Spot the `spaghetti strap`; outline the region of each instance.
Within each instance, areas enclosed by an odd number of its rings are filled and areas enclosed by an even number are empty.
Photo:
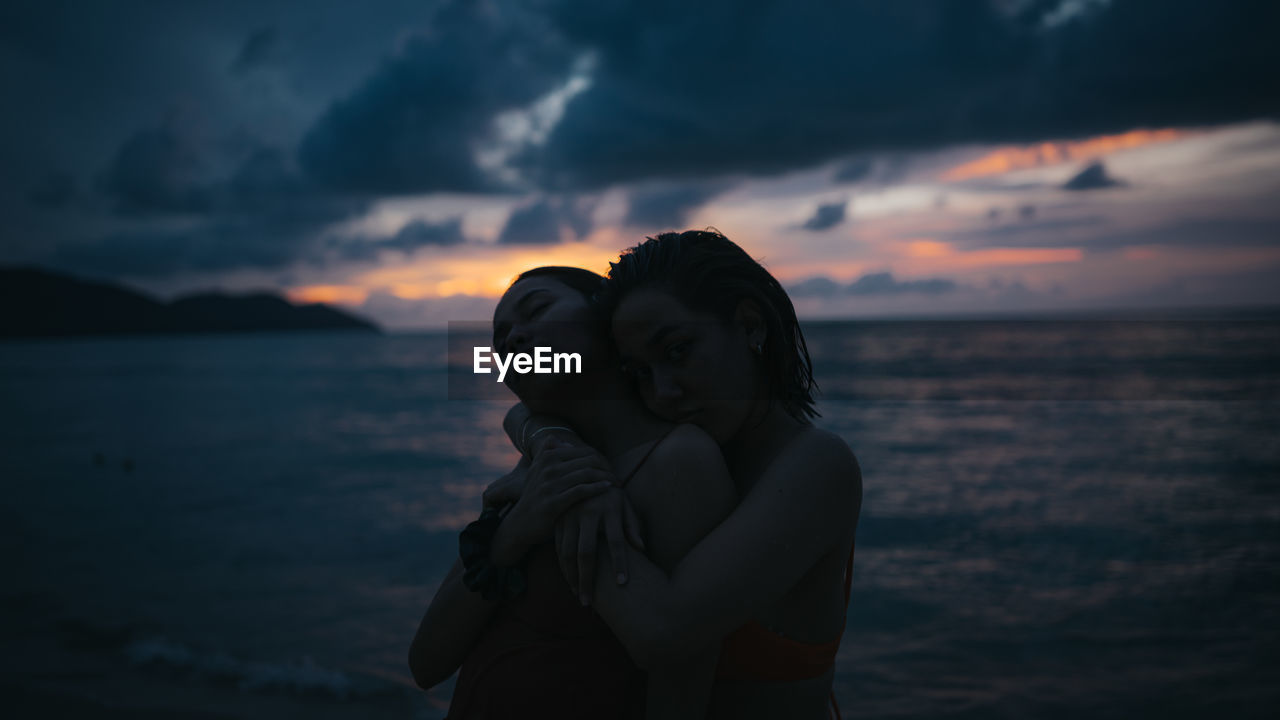
[[[657,447],[675,430],[678,425],[672,425],[654,442],[628,474],[617,483],[617,487],[624,487],[644,465]]]

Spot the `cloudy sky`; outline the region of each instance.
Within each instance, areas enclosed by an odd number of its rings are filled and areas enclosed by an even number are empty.
[[[1251,305],[1280,303],[1280,42],[1280,5],[1272,0],[979,0],[636,2],[600,1],[177,2],[8,2],[0,12],[0,76],[7,108],[0,116],[0,206],[6,220],[0,263],[43,266],[132,285],[165,298],[196,290],[274,290],[300,301],[338,302],[397,330],[485,318],[514,273],[539,264],[575,264],[603,272],[621,249],[661,230],[715,227],[745,247],[788,285],[804,317],[844,317],[1067,309]]]

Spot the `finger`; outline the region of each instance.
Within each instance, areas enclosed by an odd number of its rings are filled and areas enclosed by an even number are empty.
[[[604,530],[617,584],[622,585],[626,583],[628,578],[627,569],[627,544],[624,534],[622,515],[612,514],[604,519]]]
[[[561,569],[571,591],[576,595],[578,591],[577,564],[576,554],[579,542],[578,537],[579,528],[576,522],[566,522],[562,530],[557,550],[557,554]]]
[[[564,460],[548,468],[549,474],[554,474],[562,476],[581,469],[593,469],[606,472],[612,471],[608,465],[602,462],[600,458],[594,455],[587,455]]]
[[[554,496],[547,501],[547,509],[554,515],[559,515],[578,503],[606,492],[614,486],[608,481],[597,482],[577,484],[570,488]]]
[[[642,551],[646,549],[642,536],[642,523],[636,511],[629,501],[624,500],[623,505],[623,522],[625,529],[627,539],[636,547]]]
[[[551,449],[546,449],[538,456],[538,460],[553,463],[566,461],[586,457],[598,458],[602,464],[607,465],[602,456],[593,447],[582,445],[574,445],[555,440],[561,444]]]
[[[584,518],[579,532],[577,553],[578,575],[578,592],[581,603],[584,607],[590,606],[593,594],[596,563],[596,548],[598,537],[599,522],[597,517],[592,515]]]
[[[614,478],[613,472],[603,471],[594,467],[584,467],[569,472],[562,476],[555,477],[548,480],[545,491],[550,494],[557,494],[565,492],[579,485],[600,482],[611,482]]]

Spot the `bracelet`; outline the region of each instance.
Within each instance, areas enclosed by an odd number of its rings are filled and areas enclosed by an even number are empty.
[[[527,454],[526,448],[527,448],[528,439],[526,436],[528,425],[535,415],[531,414],[525,418],[520,427],[518,434],[519,438],[517,448],[520,452],[523,455]]]
[[[540,433],[551,430],[560,430],[570,432],[574,432],[572,428],[560,426],[546,426],[548,427],[543,427],[536,430],[532,433],[526,442],[531,441]]]
[[[514,600],[525,591],[527,584],[524,570],[520,567],[500,567],[493,565],[490,559],[491,544],[502,519],[501,511],[496,508],[487,508],[481,514],[479,519],[467,525],[459,535],[460,555],[464,569],[463,578],[464,585],[471,591],[480,593],[488,601]]]

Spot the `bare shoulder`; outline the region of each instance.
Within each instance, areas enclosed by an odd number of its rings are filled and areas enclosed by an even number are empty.
[[[809,479],[826,492],[851,493],[860,499],[862,490],[862,480],[860,466],[853,451],[845,440],[836,434],[814,427],[808,427],[797,434],[786,446],[771,467],[770,472],[779,472],[790,478],[799,477]]]
[[[727,488],[732,489],[732,483],[720,448],[711,436],[695,425],[685,424],[676,427],[658,443],[632,482],[642,487],[670,493],[719,496]]]
[[[722,452],[712,437],[698,426],[691,424],[677,425],[665,438],[658,441],[658,445],[654,449],[650,461],[662,466],[685,467],[691,465],[724,465]]]

